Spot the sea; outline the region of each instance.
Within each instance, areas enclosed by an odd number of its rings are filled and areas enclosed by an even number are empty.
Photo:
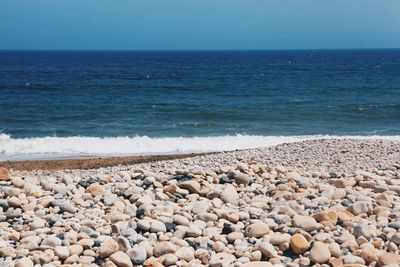
[[[11,160],[75,157],[167,154],[233,150],[260,147],[305,140],[325,138],[379,138],[400,140],[400,49],[358,50],[279,50],[257,51],[0,51],[0,161]]]

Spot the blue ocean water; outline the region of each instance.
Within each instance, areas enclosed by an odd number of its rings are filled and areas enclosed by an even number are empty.
[[[184,137],[259,136],[362,135],[400,135],[400,50],[380,50],[222,51],[170,52],[122,52],[0,51],[0,130],[2,138],[0,144],[0,154],[23,153],[47,153],[46,149],[40,150],[27,141],[57,138],[59,143],[73,137],[114,138],[118,137],[135,138],[144,136],[152,141],[168,137]],[[20,140],[28,143],[22,148],[10,148],[11,142],[15,147]],[[68,147],[53,149],[54,153],[63,149],[72,153],[74,149]]]

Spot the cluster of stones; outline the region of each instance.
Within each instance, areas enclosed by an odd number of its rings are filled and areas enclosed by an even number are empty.
[[[112,168],[86,171],[26,172],[15,172],[0,168],[0,266],[30,267],[37,266],[105,266],[109,267],[154,266],[209,266],[214,267],[237,266],[253,267],[262,266],[400,266],[400,165],[398,161],[378,168],[373,166],[367,171],[341,172],[309,172],[288,166],[266,165],[254,161],[240,162],[234,165],[220,165],[216,168],[202,168],[186,165],[179,169],[160,169],[148,164],[147,168],[131,167],[125,170]]]

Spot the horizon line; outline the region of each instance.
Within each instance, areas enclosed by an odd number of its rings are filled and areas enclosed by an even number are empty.
[[[262,51],[324,51],[361,50],[399,50],[400,47],[387,47],[385,48],[278,48],[256,49],[0,49],[0,52],[236,52],[236,51],[248,52],[255,51],[253,52]]]

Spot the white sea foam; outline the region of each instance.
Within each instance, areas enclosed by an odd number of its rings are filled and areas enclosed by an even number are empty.
[[[271,146],[279,144],[315,139],[332,138],[379,139],[396,140],[400,140],[400,136],[341,136],[319,135],[295,136],[271,136],[241,135],[198,137],[175,137],[151,138],[146,136],[128,137],[109,137],[105,138],[93,137],[55,137],[33,138],[13,138],[5,134],[0,134],[0,161],[11,160],[59,158],[66,157],[105,156],[138,155],[186,153],[199,152],[226,151],[240,149],[246,149]]]

